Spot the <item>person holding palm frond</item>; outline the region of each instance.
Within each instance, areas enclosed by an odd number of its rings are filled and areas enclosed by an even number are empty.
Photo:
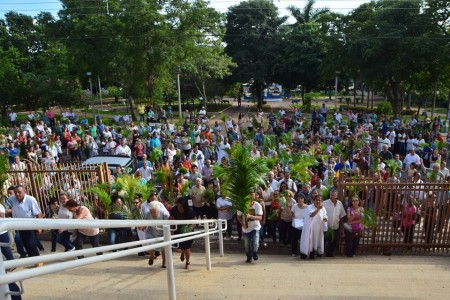
[[[244,239],[246,256],[247,258],[246,263],[251,263],[253,258],[254,261],[258,260],[258,256],[257,252],[259,247],[259,233],[261,226],[260,221],[262,220],[263,212],[262,206],[257,202],[257,193],[252,193],[250,197],[251,197],[249,212],[245,214],[241,211],[236,212],[238,216],[238,220],[242,225],[243,237]]]

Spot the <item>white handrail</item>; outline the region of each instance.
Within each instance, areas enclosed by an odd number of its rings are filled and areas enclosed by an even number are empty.
[[[9,289],[8,283],[19,282],[21,287],[20,295],[23,291],[22,281],[34,277],[49,274],[95,263],[119,258],[140,252],[164,247],[166,256],[168,277],[169,299],[176,299],[176,295],[173,262],[171,247],[181,242],[205,237],[205,249],[207,270],[211,269],[210,247],[209,236],[219,232],[219,244],[220,256],[223,257],[223,237],[222,232],[226,230],[227,222],[223,220],[188,220],[184,221],[168,220],[76,220],[40,219],[0,219],[0,231],[16,230],[56,229],[60,228],[69,229],[94,228],[122,228],[135,227],[162,226],[163,232],[163,237],[93,248],[26,258],[19,260],[4,261],[0,255],[0,298],[9,300],[12,293]],[[31,265],[43,262],[47,263],[64,259],[72,259],[78,256],[126,248],[140,246],[139,247],[76,260],[55,263],[38,268],[23,270],[6,274],[5,269]],[[203,225],[203,230],[174,235],[171,234],[171,226],[184,225],[197,225]]]

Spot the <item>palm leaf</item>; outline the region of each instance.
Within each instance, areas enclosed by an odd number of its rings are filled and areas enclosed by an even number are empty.
[[[448,143],[444,141],[435,140],[435,145],[438,150],[441,151],[445,148],[447,147]]]
[[[377,218],[373,210],[372,210],[368,208],[364,208],[361,214],[361,216],[364,226],[368,228],[375,228],[377,225]]]
[[[88,189],[87,192],[97,195],[97,197],[101,200],[105,207],[105,208],[109,208],[111,203],[110,191],[105,189],[105,188],[100,185],[96,185]]]
[[[389,174],[391,178],[395,176],[395,174],[400,167],[399,168],[398,162],[392,159],[385,161],[385,164],[390,167],[390,174]]]
[[[330,226],[329,226],[325,234],[325,238],[330,241],[334,241],[335,237],[335,233],[332,227]]]
[[[232,163],[227,167],[215,165],[213,173],[215,177],[221,180],[221,185],[227,196],[233,204],[233,209],[238,210],[244,213],[248,213],[251,200],[251,194],[259,184],[263,184],[269,169],[267,167],[264,159],[251,157],[247,147],[244,145],[236,144],[231,148],[230,160]]]
[[[191,181],[186,181],[188,182],[183,183],[180,188],[180,192],[181,196],[184,196],[189,195],[190,191],[190,187],[192,183]]]

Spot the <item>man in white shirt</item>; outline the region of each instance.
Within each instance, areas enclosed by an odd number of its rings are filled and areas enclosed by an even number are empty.
[[[262,206],[256,201],[257,197],[257,193],[252,193],[251,195],[252,203],[251,201],[249,212],[244,215],[244,213],[240,211],[237,211],[238,221],[242,224],[243,240],[244,238],[246,256],[247,258],[246,263],[252,263],[252,257],[254,261],[258,260],[258,256],[257,252],[259,247],[259,234],[261,226],[260,221],[262,220],[263,212]]]
[[[31,196],[26,194],[25,188],[21,185],[17,185],[14,190],[14,196],[10,196],[12,218],[43,218],[43,215],[35,198]],[[25,248],[29,257],[36,256],[40,256],[39,251],[37,245],[37,241],[36,232],[40,233],[42,230],[20,230],[19,233]],[[36,265],[41,266],[42,262]]]
[[[332,228],[334,232],[334,236],[332,240],[327,240],[327,246],[328,244],[326,255],[328,257],[334,257],[334,252],[338,244],[339,238],[339,230],[342,223],[342,219],[346,214],[344,207],[341,201],[337,200],[337,190],[331,190],[329,195],[330,199],[324,201],[323,206],[327,212],[328,220],[327,218],[329,228]]]
[[[406,155],[404,161],[405,169],[408,169],[412,162],[413,164],[413,162],[418,166],[422,165],[421,164],[421,160],[420,157],[416,154],[415,149],[416,148],[412,148],[409,154]]]
[[[279,190],[279,182],[275,179],[274,178],[274,173],[271,171],[270,171],[267,176],[268,181],[268,185],[275,191]]]
[[[336,112],[335,117],[336,123],[340,125],[342,121],[342,115],[338,110],[337,113]]]
[[[378,140],[378,153],[381,153],[383,150],[383,146],[386,145],[387,145],[389,149],[391,146],[391,144],[389,139],[386,135],[384,138],[379,137]]]
[[[142,162],[142,167],[138,169],[141,173],[143,177],[144,178],[148,181],[149,183],[152,178],[152,174],[153,168],[149,166],[148,165],[147,161],[146,160]]]
[[[121,141],[120,145],[117,147],[115,151],[115,155],[119,155],[132,157],[131,156],[131,150],[129,146],[127,145],[127,141],[124,137]]]

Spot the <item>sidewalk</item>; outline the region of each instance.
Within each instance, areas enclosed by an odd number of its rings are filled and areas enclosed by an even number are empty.
[[[207,271],[203,253],[194,253],[191,259],[191,269],[185,271],[177,253],[174,257],[177,299],[312,299],[393,299],[447,299],[450,291],[450,260],[446,257],[399,257],[363,256],[350,259],[342,257],[307,260],[278,255],[261,255],[257,263],[245,264],[245,254],[226,255],[222,259],[215,250],[212,254],[212,271]],[[160,268],[161,262],[160,257],[151,268],[147,264],[147,260],[137,256],[131,256],[118,260],[100,263],[56,274],[31,279],[24,282],[25,290],[24,299],[168,299],[167,276],[165,269]]]

